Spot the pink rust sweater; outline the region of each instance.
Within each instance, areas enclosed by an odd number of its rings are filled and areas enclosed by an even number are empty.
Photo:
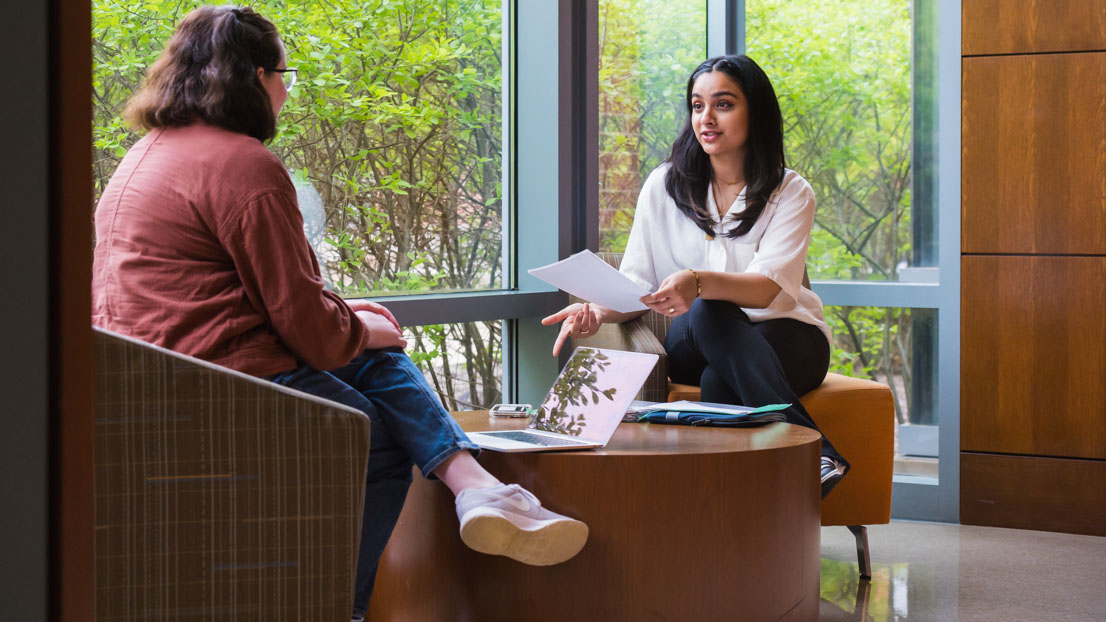
[[[106,186],[95,213],[96,246],[94,255],[92,320],[95,325],[260,377],[306,364],[324,371],[342,366],[367,347],[368,331],[341,297],[325,290],[317,261],[306,240],[294,188],[281,162],[253,137],[199,124],[186,127],[153,130],[129,151]]]

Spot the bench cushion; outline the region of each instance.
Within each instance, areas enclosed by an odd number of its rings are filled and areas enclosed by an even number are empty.
[[[873,381],[829,373],[822,384],[802,397],[801,401],[825,435],[831,439],[838,451],[851,462],[851,471],[824,501],[822,509],[822,525],[865,525],[889,523],[894,447],[894,407],[890,387]],[[668,400],[699,400],[699,387],[669,382]]]

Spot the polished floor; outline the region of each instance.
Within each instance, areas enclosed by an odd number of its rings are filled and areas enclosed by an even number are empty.
[[[821,592],[820,619],[824,621],[897,621],[1106,622],[1106,538],[1030,531],[894,520],[890,525],[870,526],[868,532],[873,575],[870,584],[858,582],[855,539],[845,527],[822,528]]]

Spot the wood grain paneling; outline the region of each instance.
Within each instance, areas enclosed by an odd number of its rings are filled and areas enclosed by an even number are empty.
[[[1051,531],[1102,536],[1106,536],[1106,461],[1046,458],[963,453],[960,461],[961,483],[960,520],[965,524]]]
[[[52,439],[50,496],[54,519],[50,534],[50,595],[51,619],[78,622],[92,622],[95,613],[94,556],[92,333],[90,321],[92,258],[91,246],[93,194],[91,76],[91,5],[81,0],[55,0],[50,3],[51,94],[50,143],[50,210],[51,246],[50,250],[51,350],[50,386],[53,394],[50,425]]]
[[[1106,50],[1106,0],[962,0],[962,54],[976,55],[1091,50]]]
[[[963,59],[962,124],[962,251],[968,253],[1106,254],[1106,53],[973,58]]]
[[[962,450],[1106,459],[1106,301],[1106,257],[965,256],[962,260],[961,406]]]

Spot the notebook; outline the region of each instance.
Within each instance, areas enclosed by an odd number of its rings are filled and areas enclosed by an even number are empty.
[[[614,350],[577,347],[525,430],[471,432],[468,437],[482,448],[504,452],[520,452],[574,450],[603,447],[608,442],[657,361],[658,355]]]

